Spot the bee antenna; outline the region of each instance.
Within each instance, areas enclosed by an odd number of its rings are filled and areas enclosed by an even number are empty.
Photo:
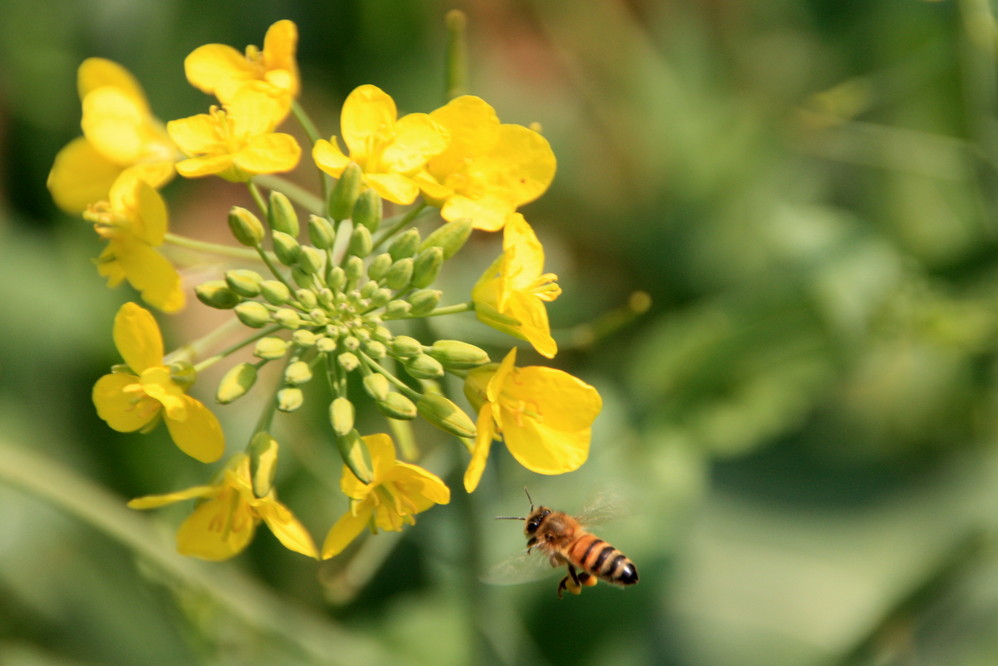
[[[533,511],[534,507],[534,505],[531,497],[525,485],[524,490],[526,495],[531,506],[531,512]]]
[[[497,517],[494,519],[501,520],[503,519],[508,520],[526,520],[526,518],[522,517],[500,516],[501,517]]]

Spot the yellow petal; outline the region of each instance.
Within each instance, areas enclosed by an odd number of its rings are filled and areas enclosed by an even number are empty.
[[[243,503],[233,507],[230,494],[226,493],[199,505],[180,527],[177,534],[177,549],[181,554],[198,557],[206,560],[217,561],[228,559],[242,551],[252,540],[257,523],[252,517],[247,506]]]
[[[242,86],[226,106],[226,110],[233,123],[232,130],[233,137],[243,141],[253,137],[271,132],[287,115],[290,110],[291,100],[289,95],[279,93],[269,86],[261,82],[251,82]]]
[[[537,402],[542,412],[544,425],[554,429],[566,431],[580,430],[590,427],[602,408],[602,400],[597,390],[587,383],[569,374],[557,369],[539,366],[530,366],[522,368],[517,368],[514,375],[503,384],[502,395],[516,400]]]
[[[140,239],[152,246],[157,246],[163,243],[168,226],[168,214],[164,200],[155,189],[146,182],[139,180],[136,193],[136,202],[138,217],[141,222],[142,231]],[[139,177],[134,171],[126,171],[123,177]]]
[[[519,321],[517,335],[529,341],[537,352],[548,358],[553,358],[557,353],[557,344],[550,333],[550,327],[546,308],[543,302],[534,295],[516,291],[508,294],[506,313]]]
[[[186,304],[180,276],[172,264],[154,249],[140,241],[124,240],[120,241],[114,240],[107,246],[113,249],[117,264],[130,284],[138,291],[145,302],[163,312],[172,313],[181,309]]]
[[[461,96],[452,100],[429,115],[446,127],[450,135],[449,145],[443,153],[430,161],[430,172],[442,180],[450,173],[466,168],[468,158],[488,152],[498,141],[500,122],[493,108],[480,98],[473,96]]]
[[[455,221],[461,219],[469,219],[473,221],[474,228],[486,231],[497,231],[503,228],[509,215],[515,210],[515,205],[507,199],[493,195],[483,195],[475,199],[459,194],[455,194],[447,199],[441,209],[441,216],[448,221]]]
[[[208,114],[198,114],[185,118],[169,121],[166,126],[169,136],[182,152],[188,155],[195,155],[220,153],[225,151],[225,147],[218,135],[216,118]]]
[[[412,501],[415,507],[415,513],[421,512],[434,504],[447,504],[450,500],[450,490],[438,476],[419,466],[407,463],[397,462],[387,477],[391,484]]]
[[[338,178],[351,160],[341,150],[334,135],[329,141],[321,140],[317,141],[313,147],[312,154],[313,159],[319,168],[330,175]]]
[[[288,549],[310,557],[318,559],[319,554],[309,533],[305,528],[285,506],[274,500],[262,499],[254,504],[254,508],[267,525],[278,540]]]
[[[268,72],[267,80],[286,88],[293,97],[297,96],[299,91],[298,70],[296,58],[298,35],[296,24],[289,20],[280,20],[271,25],[268,29],[264,39],[263,50],[264,65]],[[275,70],[279,72],[287,72],[286,83],[284,77],[278,83],[272,74]]]
[[[111,185],[122,172],[122,167],[109,160],[95,149],[85,137],[79,137],[68,144],[57,154],[48,177],[47,185],[56,204],[65,211],[71,213],[80,213],[90,204],[107,199]]]
[[[116,347],[127,365],[135,372],[140,374],[148,368],[161,365],[163,357],[163,342],[157,323],[150,312],[134,303],[124,303],[115,316],[113,335]]]
[[[466,492],[471,493],[476,489],[486,466],[495,431],[495,426],[490,406],[486,404],[480,409],[476,425],[477,433],[471,459],[464,475],[463,481]]]
[[[130,387],[139,388],[139,377],[129,374],[109,374],[103,376],[96,382],[92,392],[92,398],[99,416],[113,429],[120,432],[135,432],[149,424],[161,412],[161,404],[145,396],[142,392],[126,391]]]
[[[144,496],[130,500],[126,505],[130,508],[137,509],[147,509],[158,508],[176,502],[210,496],[216,492],[215,486],[207,485],[201,485],[170,493]]]
[[[373,469],[373,476],[372,483],[376,484],[383,481],[396,463],[396,456],[394,444],[390,436],[382,433],[362,437],[368,449]]]
[[[520,213],[516,213],[509,216],[506,222],[503,235],[503,245],[504,251],[510,253],[513,266],[510,272],[515,274],[511,281],[515,288],[523,288],[528,286],[543,273],[545,258],[543,248],[532,228]]]
[[[412,203],[419,194],[419,189],[411,179],[401,174],[364,174],[364,181],[383,198],[394,203],[405,205]]]
[[[147,112],[131,97],[117,88],[105,87],[90,92],[83,100],[83,117],[81,123],[84,135],[97,151],[112,161],[122,165],[128,165],[138,160],[142,155],[145,145],[144,123],[147,119]]]
[[[198,157],[180,161],[175,166],[178,173],[185,178],[194,178],[215,175],[221,175],[232,170],[233,154],[223,154],[206,157]],[[236,181],[249,179],[247,177],[241,177],[234,175],[230,180]]]
[[[241,150],[234,155],[233,164],[241,170],[249,173],[260,174],[280,173],[292,170],[297,164],[300,157],[301,149],[297,142],[291,135],[280,133],[262,135],[254,138]]]
[[[372,510],[372,505],[366,501],[358,509],[356,515],[351,511],[347,511],[329,530],[322,546],[322,559],[328,559],[340,553],[360,534],[370,521]]]
[[[395,103],[389,95],[374,85],[367,84],[358,87],[350,93],[344,102],[341,115],[341,127],[343,139],[349,149],[351,158],[362,164],[371,151],[372,146],[384,144],[390,141],[393,137],[397,114]]]
[[[148,112],[148,108],[144,92],[141,86],[132,74],[122,66],[112,61],[101,58],[88,58],[79,66],[77,80],[78,91],[81,101],[91,92],[99,88],[108,87],[116,88],[133,99],[132,100]]]
[[[550,145],[544,137],[528,128],[517,125],[508,124],[501,126],[499,140],[480,168],[493,174],[490,183],[494,186],[503,190],[515,200],[515,205],[519,206],[534,200],[546,191],[553,179],[556,169],[556,160]]]
[[[449,136],[445,127],[431,118],[430,114],[414,113],[403,117],[396,123],[394,140],[384,150],[380,159],[381,170],[402,173],[412,172],[422,167],[428,159],[442,152],[447,146]]]
[[[587,460],[590,443],[591,434],[589,429],[567,432],[555,429],[533,420],[524,420],[522,425],[508,419],[503,435],[506,446],[515,459],[525,468],[540,474],[560,474],[576,470]]]
[[[200,402],[189,396],[184,396],[186,418],[182,421],[171,418],[167,415],[164,419],[174,442],[184,453],[202,462],[209,463],[218,460],[224,451],[224,436],[220,423],[213,413]]]
[[[208,94],[215,94],[222,103],[226,103],[241,85],[254,77],[253,69],[247,61],[244,55],[230,46],[221,44],[208,44],[197,48],[184,59],[185,74],[191,85]]]

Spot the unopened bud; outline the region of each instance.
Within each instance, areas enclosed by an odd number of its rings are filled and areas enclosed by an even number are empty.
[[[384,400],[389,393],[390,389],[389,380],[383,375],[379,373],[373,373],[363,377],[363,383],[365,390],[372,399],[379,400]]]
[[[195,286],[195,292],[197,297],[201,302],[210,307],[218,309],[230,309],[235,307],[241,300],[240,296],[230,289],[224,281],[220,280],[212,280]]]
[[[363,184],[363,171],[357,163],[350,163],[344,170],[337,181],[330,196],[328,211],[332,220],[341,221],[351,217],[354,206]]]
[[[438,394],[425,394],[417,403],[418,414],[429,422],[445,431],[460,437],[473,438],[476,434],[476,429],[474,423],[463,410],[450,400]]]
[[[192,364],[186,361],[176,361],[169,364],[170,380],[175,384],[186,390],[195,382],[197,373]]]
[[[279,261],[286,266],[291,266],[296,263],[302,247],[294,237],[285,232],[279,231],[273,231],[272,236],[273,250]]]
[[[302,390],[296,387],[286,387],[279,390],[276,395],[277,409],[283,412],[291,412],[295,411],[301,407],[304,400],[304,396]]]
[[[385,277],[385,283],[388,288],[398,291],[403,289],[408,286],[413,275],[414,265],[414,260],[410,257],[405,257],[395,262],[388,271]]]
[[[302,308],[310,310],[316,307],[318,303],[317,297],[314,292],[308,289],[300,289],[295,291],[295,298]]]
[[[346,284],[347,280],[346,273],[342,267],[334,265],[328,268],[326,278],[327,284],[331,290],[338,292],[342,291]]]
[[[337,356],[337,362],[346,372],[350,372],[356,369],[360,364],[358,357],[353,353],[348,351],[342,353]]]
[[[335,242],[335,231],[331,223],[326,218],[311,214],[308,222],[309,236],[311,243],[314,247],[324,250],[332,248]]]
[[[272,489],[275,475],[278,455],[278,443],[269,433],[263,431],[255,433],[248,448],[253,491],[255,497],[266,497]]]
[[[291,294],[289,289],[283,282],[276,280],[264,280],[260,285],[260,293],[263,298],[273,305],[284,305],[290,300]]]
[[[216,395],[217,403],[228,404],[241,397],[253,386],[257,377],[257,370],[255,366],[249,363],[240,363],[226,372],[219,384]]]
[[[364,276],[365,270],[364,262],[360,257],[354,256],[350,256],[347,260],[345,270],[348,285],[352,286],[357,284],[360,279]]]
[[[287,196],[281,192],[277,191],[271,191],[269,200],[268,213],[268,220],[272,230],[286,233],[293,237],[297,237],[299,233],[299,222],[297,214],[293,206]]]
[[[301,246],[297,264],[305,273],[316,274],[322,270],[325,262],[325,252],[312,246]]]
[[[372,341],[364,342],[364,348],[367,355],[377,360],[387,357],[387,350],[384,344],[378,341]]]
[[[352,216],[354,224],[365,227],[372,233],[376,232],[380,225],[382,219],[383,203],[381,198],[373,189],[368,189],[361,193],[354,205]]]
[[[395,238],[389,248],[389,253],[394,261],[407,257],[412,257],[415,253],[420,243],[420,233],[414,228],[410,228]]]
[[[491,362],[487,352],[478,347],[462,341],[452,340],[437,340],[432,345],[427,354],[439,361],[445,368],[457,370],[473,368]]]
[[[264,229],[262,223],[253,213],[246,209],[235,205],[229,212],[228,223],[231,231],[233,235],[240,244],[252,247],[256,247],[260,245],[264,236]]]
[[[356,225],[351,234],[348,252],[352,255],[359,257],[366,257],[372,251],[373,243],[370,230],[366,227],[361,225]]]
[[[444,260],[449,259],[461,249],[470,236],[473,229],[472,221],[468,219],[460,219],[451,222],[447,222],[430,234],[420,245],[420,250],[435,246],[442,248]]]
[[[299,386],[307,383],[311,380],[313,375],[311,368],[307,362],[303,361],[296,361],[291,363],[285,368],[284,377],[285,382],[290,385]]]
[[[312,288],[315,283],[313,274],[305,271],[300,266],[296,265],[292,267],[291,272],[292,280],[298,287],[308,289]]]
[[[235,306],[234,310],[238,318],[243,324],[252,328],[261,328],[271,322],[271,313],[262,303],[255,301],[245,301]]]
[[[412,305],[408,301],[400,300],[393,300],[388,303],[385,308],[385,319],[396,319],[408,315],[412,309]]]
[[[404,359],[403,364],[409,374],[414,377],[420,379],[433,379],[438,378],[444,375],[444,369],[441,363],[429,355],[421,354],[405,360]]]
[[[288,342],[281,338],[270,336],[261,339],[255,344],[254,355],[262,359],[269,360],[275,360],[281,358],[287,353],[288,347]]]
[[[310,347],[316,344],[317,337],[315,333],[306,329],[298,329],[293,332],[292,337],[293,342],[300,347]]]
[[[419,355],[423,353],[423,345],[416,339],[412,337],[404,335],[400,335],[395,337],[391,344],[391,351],[393,356],[400,359],[407,359]]]
[[[280,308],[273,313],[272,317],[274,322],[285,328],[292,330],[297,329],[301,324],[301,318],[297,311],[290,308]]]
[[[329,409],[329,416],[330,422],[335,433],[339,436],[345,436],[354,428],[355,416],[355,408],[352,402],[345,397],[336,397],[330,404]]]
[[[376,308],[386,305],[392,298],[393,293],[391,289],[385,288],[380,288],[373,293],[370,298],[370,306]]]
[[[384,399],[380,400],[376,400],[376,407],[385,415],[395,419],[410,420],[415,418],[418,412],[416,405],[408,398],[400,393],[390,391]]]
[[[369,278],[373,280],[381,280],[387,273],[392,264],[391,256],[387,253],[381,253],[374,257],[368,267],[367,273]]]
[[[254,271],[246,269],[233,269],[226,272],[224,276],[226,282],[229,287],[238,294],[244,297],[251,298],[260,295],[260,285],[263,280],[262,276]]]
[[[442,291],[429,289],[422,289],[410,295],[409,301],[412,305],[411,314],[415,316],[422,316],[432,311],[437,305],[442,295]]]
[[[420,288],[426,287],[433,283],[438,275],[444,259],[443,250],[439,247],[435,246],[420,251],[415,260],[411,283],[413,287]]]

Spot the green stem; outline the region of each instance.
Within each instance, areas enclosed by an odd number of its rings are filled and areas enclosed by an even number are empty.
[[[314,145],[322,138],[316,126],[307,113],[295,99],[292,108],[293,113],[308,137],[311,144]],[[317,201],[315,206],[304,206],[317,215],[325,215],[325,202],[328,201],[330,182],[330,177],[325,173],[320,171],[320,185],[322,196],[321,200]],[[290,198],[292,195],[285,191]]]
[[[174,360],[181,357],[193,360],[202,354],[204,350],[213,346],[216,342],[230,334],[232,331],[241,326],[241,322],[237,318],[232,318],[227,321],[202,337],[171,352],[164,357],[164,364],[167,365]]]
[[[259,258],[257,252],[249,248],[236,247],[198,240],[179,235],[168,231],[165,237],[165,241],[176,246],[197,251],[232,257],[242,259],[257,260]]]
[[[415,401],[421,399],[422,395],[403,382],[382,366],[375,360],[362,351],[358,350],[357,353],[363,362],[371,369],[383,375],[407,397]]]
[[[441,316],[471,311],[475,311],[475,305],[473,301],[438,308],[428,313],[419,315],[405,315],[397,318],[402,319],[421,319],[427,317]]]
[[[251,195],[261,212],[264,218],[268,218],[268,206],[257,185],[254,181],[251,180],[246,183]]]
[[[200,372],[249,344],[254,342],[262,338],[282,330],[282,326],[277,325],[261,330],[255,334],[206,359],[194,366],[195,371]]]
[[[401,216],[393,225],[380,235],[378,239],[374,241],[372,248],[372,252],[394,235],[414,221],[416,217],[426,209],[427,205],[424,201],[420,201],[415,207]],[[391,219],[385,221],[391,223]]]
[[[309,212],[321,216],[325,213],[324,199],[317,196],[308,190],[286,179],[276,175],[259,175],[254,180],[268,189],[281,191],[293,201]]]

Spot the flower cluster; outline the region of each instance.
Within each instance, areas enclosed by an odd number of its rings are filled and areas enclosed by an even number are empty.
[[[322,138],[297,100],[301,86],[296,61],[297,27],[281,20],[268,29],[262,49],[209,44],[193,51],[183,63],[189,83],[216,99],[207,112],[161,124],[152,114],[140,85],[120,65],[97,58],[85,61],[79,71],[83,134],[58,153],[47,183],[58,206],[80,214],[108,244],[95,263],[111,287],[127,280],[146,304],[166,314],[185,307],[183,276],[169,257],[173,246],[239,261],[193,289],[201,305],[230,312],[242,335],[220,350],[221,331],[167,353],[155,317],[138,303],[123,304],[114,321],[113,337],[123,361],[94,385],[93,400],[99,416],[118,432],[148,432],[162,419],[179,450],[204,463],[216,462],[227,454],[222,425],[207,406],[187,393],[205,368],[229,362],[214,394],[217,404],[233,404],[254,388],[265,365],[282,366],[248,445],[230,456],[211,484],[132,500],[130,507],[145,509],[187,499],[200,500],[177,534],[180,552],[214,561],[231,557],[247,546],[261,520],[289,550],[313,557],[332,558],[367,528],[398,531],[418,513],[450,500],[450,490],[438,476],[414,462],[401,462],[389,434],[361,434],[357,408],[367,403],[387,417],[395,432],[419,418],[462,441],[471,457],[463,482],[468,493],[478,486],[494,440],[502,440],[519,464],[542,475],[575,471],[588,457],[591,424],[602,406],[598,392],[588,384],[552,367],[517,367],[515,348],[497,365],[482,348],[461,340],[413,338],[412,320],[473,312],[481,322],[523,340],[548,359],[557,354],[545,307],[562,293],[555,275],[544,272],[544,249],[519,209],[545,192],[554,177],[556,162],[548,142],[532,128],[501,123],[492,107],[476,96],[460,96],[431,112],[400,115],[392,97],[374,85],[362,85],[345,97],[338,135]],[[305,386],[318,377],[328,404],[328,436],[341,457],[340,486],[349,509],[330,528],[321,549],[278,496],[274,483],[279,445],[270,433],[275,414],[296,412],[306,401]],[[176,174],[186,178],[214,176],[246,185],[258,211],[233,205],[226,222],[237,245],[220,246],[168,232],[168,211],[158,191]],[[502,252],[463,299],[449,303],[434,285],[441,270],[475,232],[502,232]],[[281,176],[303,163],[300,137],[278,130],[291,116],[298,120],[323,189],[317,196]],[[462,380],[476,419],[443,393],[448,375]],[[412,446],[401,451],[408,460],[418,461]]]

